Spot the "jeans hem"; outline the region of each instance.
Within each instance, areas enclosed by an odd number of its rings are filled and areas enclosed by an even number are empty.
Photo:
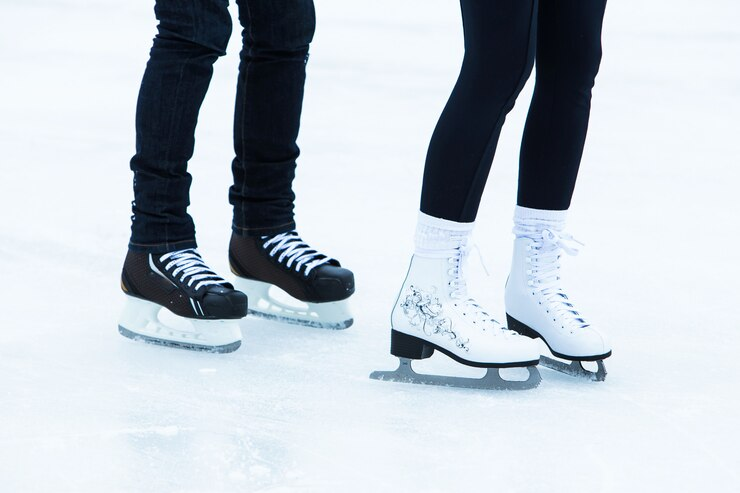
[[[240,236],[249,237],[270,236],[291,231],[296,229],[296,225],[295,221],[290,221],[290,222],[275,226],[261,227],[242,227],[232,224],[232,230],[235,235]]]
[[[167,253],[172,251],[197,248],[197,243],[195,239],[186,239],[188,240],[183,240],[171,242],[166,242],[151,244],[143,244],[130,241],[128,247],[130,251],[142,253]]]

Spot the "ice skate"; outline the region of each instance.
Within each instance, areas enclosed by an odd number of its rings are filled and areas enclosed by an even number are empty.
[[[250,302],[249,314],[277,322],[336,330],[349,328],[353,322],[347,300],[354,292],[354,278],[352,272],[342,267],[338,261],[320,253],[306,244],[295,231],[272,236],[258,237],[247,237],[232,235],[229,251],[231,270],[236,275],[235,286],[249,296]]]
[[[486,389],[506,389],[517,390],[534,388],[541,382],[537,368],[539,353],[533,341],[506,329],[489,315],[478,303],[468,296],[464,268],[468,251],[469,234],[473,224],[457,223],[421,215],[420,224],[421,232],[417,234],[417,251],[412,259],[410,268],[392,312],[391,354],[400,358],[400,368],[391,372],[374,372],[369,376],[373,379],[415,383]],[[418,374],[411,368],[411,360],[430,358],[436,350],[466,366],[488,368],[487,374],[481,379]],[[499,375],[499,368],[524,367],[528,369],[528,379],[523,381],[505,380]],[[426,229],[425,223],[434,225]],[[446,229],[436,227],[438,223]]]
[[[539,338],[545,342],[553,356],[568,361],[564,362],[544,355],[539,361],[543,366],[575,376],[585,377],[597,381],[603,381],[607,375],[603,360],[611,355],[611,348],[605,337],[585,320],[561,286],[560,259],[563,253],[577,254],[578,243],[570,236],[564,233],[564,211],[540,211],[518,207],[514,232],[516,236],[511,271],[506,287],[505,301],[509,328],[534,339]],[[594,362],[596,370],[586,368],[582,362]]]
[[[247,314],[247,297],[208,268],[196,250],[189,249],[162,254],[128,252],[122,273],[121,286],[126,296],[126,303],[119,322],[119,332],[125,337],[150,343],[192,350],[219,353],[231,352],[239,348],[241,341],[241,332],[237,321]]]

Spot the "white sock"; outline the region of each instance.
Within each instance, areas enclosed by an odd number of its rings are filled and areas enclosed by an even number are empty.
[[[567,210],[560,211],[536,209],[516,206],[514,217],[514,227],[513,232],[517,237],[521,237],[539,233],[545,229],[549,229],[560,232],[564,230],[566,222]]]
[[[415,255],[425,257],[446,257],[452,255],[471,235],[475,222],[465,223],[457,222],[434,217],[419,211],[415,240]]]

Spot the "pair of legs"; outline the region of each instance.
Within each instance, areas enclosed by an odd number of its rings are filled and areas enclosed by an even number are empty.
[[[187,212],[191,176],[186,169],[194,149],[194,134],[200,108],[211,80],[214,62],[225,52],[233,28],[227,0],[156,0],[155,11],[159,24],[140,90],[136,116],[136,153],[131,162],[134,178],[134,192],[132,232],[129,248],[136,252],[162,253],[196,246],[194,224]],[[235,157],[232,164],[234,183],[229,192],[229,199],[234,208],[233,229],[236,234],[248,236],[270,235],[294,230],[292,183],[299,151],[296,141],[299,130],[309,46],[316,28],[313,0],[236,0],[239,10],[239,20],[243,29],[234,123],[234,141]]]
[[[517,205],[534,209],[567,210],[570,205],[582,154],[589,120],[591,92],[601,59],[601,32],[606,0],[461,0],[465,39],[465,55],[460,76],[433,135],[426,163],[421,201],[421,211],[431,216],[459,222],[474,222],[506,115],[512,108],[536,61],[536,84],[522,140]]]
[[[233,209],[233,230],[229,248],[230,267],[236,278],[233,285],[208,268],[197,250],[193,220],[187,213],[191,176],[186,169],[194,150],[194,134],[200,108],[208,89],[216,59],[224,54],[233,28],[227,0],[156,0],[155,12],[159,25],[139,94],[136,117],[136,153],[131,162],[134,178],[132,232],[121,280],[122,290],[129,296],[118,329],[124,336],[155,343],[205,351],[230,352],[240,347],[241,333],[234,321],[249,313],[280,321],[320,327],[346,328],[353,322],[343,301],[354,292],[354,275],[335,260],[307,246],[295,231],[292,183],[299,151],[296,141],[299,130],[309,46],[316,28],[313,0],[236,0],[243,30],[234,119],[233,184],[228,193]],[[283,305],[268,294],[277,285],[306,306]],[[166,323],[158,315],[163,308],[182,319],[176,323]]]
[[[471,387],[525,389],[536,387],[541,379],[535,367],[541,360],[539,348],[533,339],[542,338],[555,356],[573,361],[569,364],[543,357],[544,366],[602,381],[606,374],[601,360],[612,353],[603,336],[584,321],[560,285],[560,257],[563,252],[576,252],[571,237],[564,233],[565,211],[569,208],[583,149],[589,119],[591,92],[601,59],[601,30],[606,0],[461,0],[465,39],[465,55],[460,76],[432,137],[426,162],[414,257],[392,314],[391,353],[402,359],[398,371],[373,373],[374,378]],[[521,147],[518,200],[515,216],[515,239],[512,267],[506,287],[506,309],[509,331],[490,315],[467,292],[465,268],[473,226],[504,121],[537,61],[537,79]],[[446,378],[413,373],[409,360],[428,358],[437,350],[465,365],[492,368],[483,379]],[[505,381],[495,369],[516,366],[529,368],[527,381]],[[582,360],[599,361],[599,372],[588,372],[580,365]]]

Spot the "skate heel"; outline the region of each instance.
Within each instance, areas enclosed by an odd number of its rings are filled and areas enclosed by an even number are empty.
[[[422,339],[391,329],[391,354],[400,358],[417,359],[425,359],[431,357],[434,352],[434,348]]]
[[[537,339],[541,337],[538,333],[526,325],[518,321],[512,317],[507,313],[506,317],[507,319],[507,328],[529,338],[533,339]]]

